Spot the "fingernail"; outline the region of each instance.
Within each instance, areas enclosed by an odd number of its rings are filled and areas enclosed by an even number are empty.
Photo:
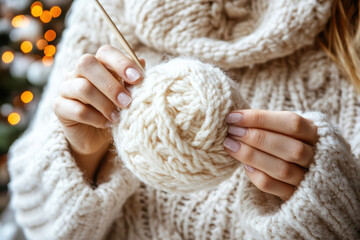
[[[110,116],[112,121],[115,123],[118,123],[120,119],[120,114],[116,109],[112,114],[111,112],[111,116]]]
[[[228,133],[229,133],[236,136],[242,137],[246,135],[247,131],[247,129],[245,128],[233,126],[229,126],[228,129]]]
[[[138,80],[141,76],[139,72],[135,69],[130,67],[131,68],[127,68],[125,72],[125,74],[127,78],[130,82],[134,82]]]
[[[223,143],[225,147],[231,151],[236,153],[237,152],[240,150],[240,146],[239,142],[236,141],[230,138],[225,138],[224,143]]]
[[[251,173],[255,172],[255,168],[252,167],[248,165],[244,164],[245,169],[249,172]]]
[[[239,123],[243,118],[243,114],[241,113],[232,113],[228,114],[226,118],[226,122],[231,124],[235,123]]]
[[[122,92],[118,95],[118,100],[121,106],[123,107],[127,107],[132,101],[132,99],[126,94]]]

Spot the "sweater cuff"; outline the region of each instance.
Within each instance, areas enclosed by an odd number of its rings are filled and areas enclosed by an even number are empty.
[[[300,185],[291,198],[285,202],[281,202],[274,197],[261,192],[251,184],[248,184],[248,188],[253,188],[244,191],[243,200],[247,209],[244,209],[241,214],[244,217],[249,229],[266,239],[278,238],[295,239],[301,238],[310,239],[323,239],[324,235],[328,239],[356,239],[360,230],[359,224],[360,220],[360,191],[358,182],[360,169],[358,159],[355,159],[351,152],[350,146],[341,135],[340,132],[329,123],[325,115],[317,112],[306,112],[304,113],[296,112],[303,117],[313,120],[318,129],[319,140],[316,146],[314,160]]]
[[[138,180],[134,178],[132,174],[121,165],[116,165],[108,181],[100,185],[95,189],[89,184],[76,164],[72,156],[60,124],[57,119],[53,119],[54,122],[50,123],[51,129],[39,140],[35,139],[34,131],[30,131],[13,145],[10,154],[9,168],[12,179],[10,185],[12,193],[11,205],[15,209],[17,222],[22,226],[27,237],[31,239],[98,239],[102,239],[116,217],[127,198],[132,195],[139,185]]]

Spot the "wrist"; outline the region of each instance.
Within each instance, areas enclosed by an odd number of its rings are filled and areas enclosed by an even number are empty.
[[[107,146],[102,148],[98,151],[94,153],[88,154],[81,153],[72,148],[72,153],[75,159],[75,161],[80,170],[83,172],[84,178],[88,180],[89,182],[93,182],[93,180],[95,176],[101,162],[101,161],[106,154],[109,146]]]

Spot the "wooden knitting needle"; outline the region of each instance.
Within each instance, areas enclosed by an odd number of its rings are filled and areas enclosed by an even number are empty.
[[[130,56],[132,59],[138,66],[142,71],[145,71],[144,67],[143,67],[138,58],[130,46],[112,20],[106,11],[98,0],[94,0],[99,11],[102,12],[103,15],[105,20],[114,33],[117,38],[120,42],[122,46]]]

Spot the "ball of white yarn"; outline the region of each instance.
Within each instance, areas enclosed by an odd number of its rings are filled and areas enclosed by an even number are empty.
[[[146,76],[143,82],[132,89],[133,102],[129,108],[121,111],[121,121],[113,130],[114,142],[121,159],[129,170],[142,181],[155,188],[171,192],[185,193],[213,187],[231,176],[240,163],[228,155],[223,146],[223,142],[227,134],[227,129],[225,121],[226,116],[231,110],[248,108],[247,104],[243,101],[238,91],[234,87],[235,83],[224,74],[221,70],[210,65],[202,63],[196,60],[178,58],[154,67],[146,72]]]

